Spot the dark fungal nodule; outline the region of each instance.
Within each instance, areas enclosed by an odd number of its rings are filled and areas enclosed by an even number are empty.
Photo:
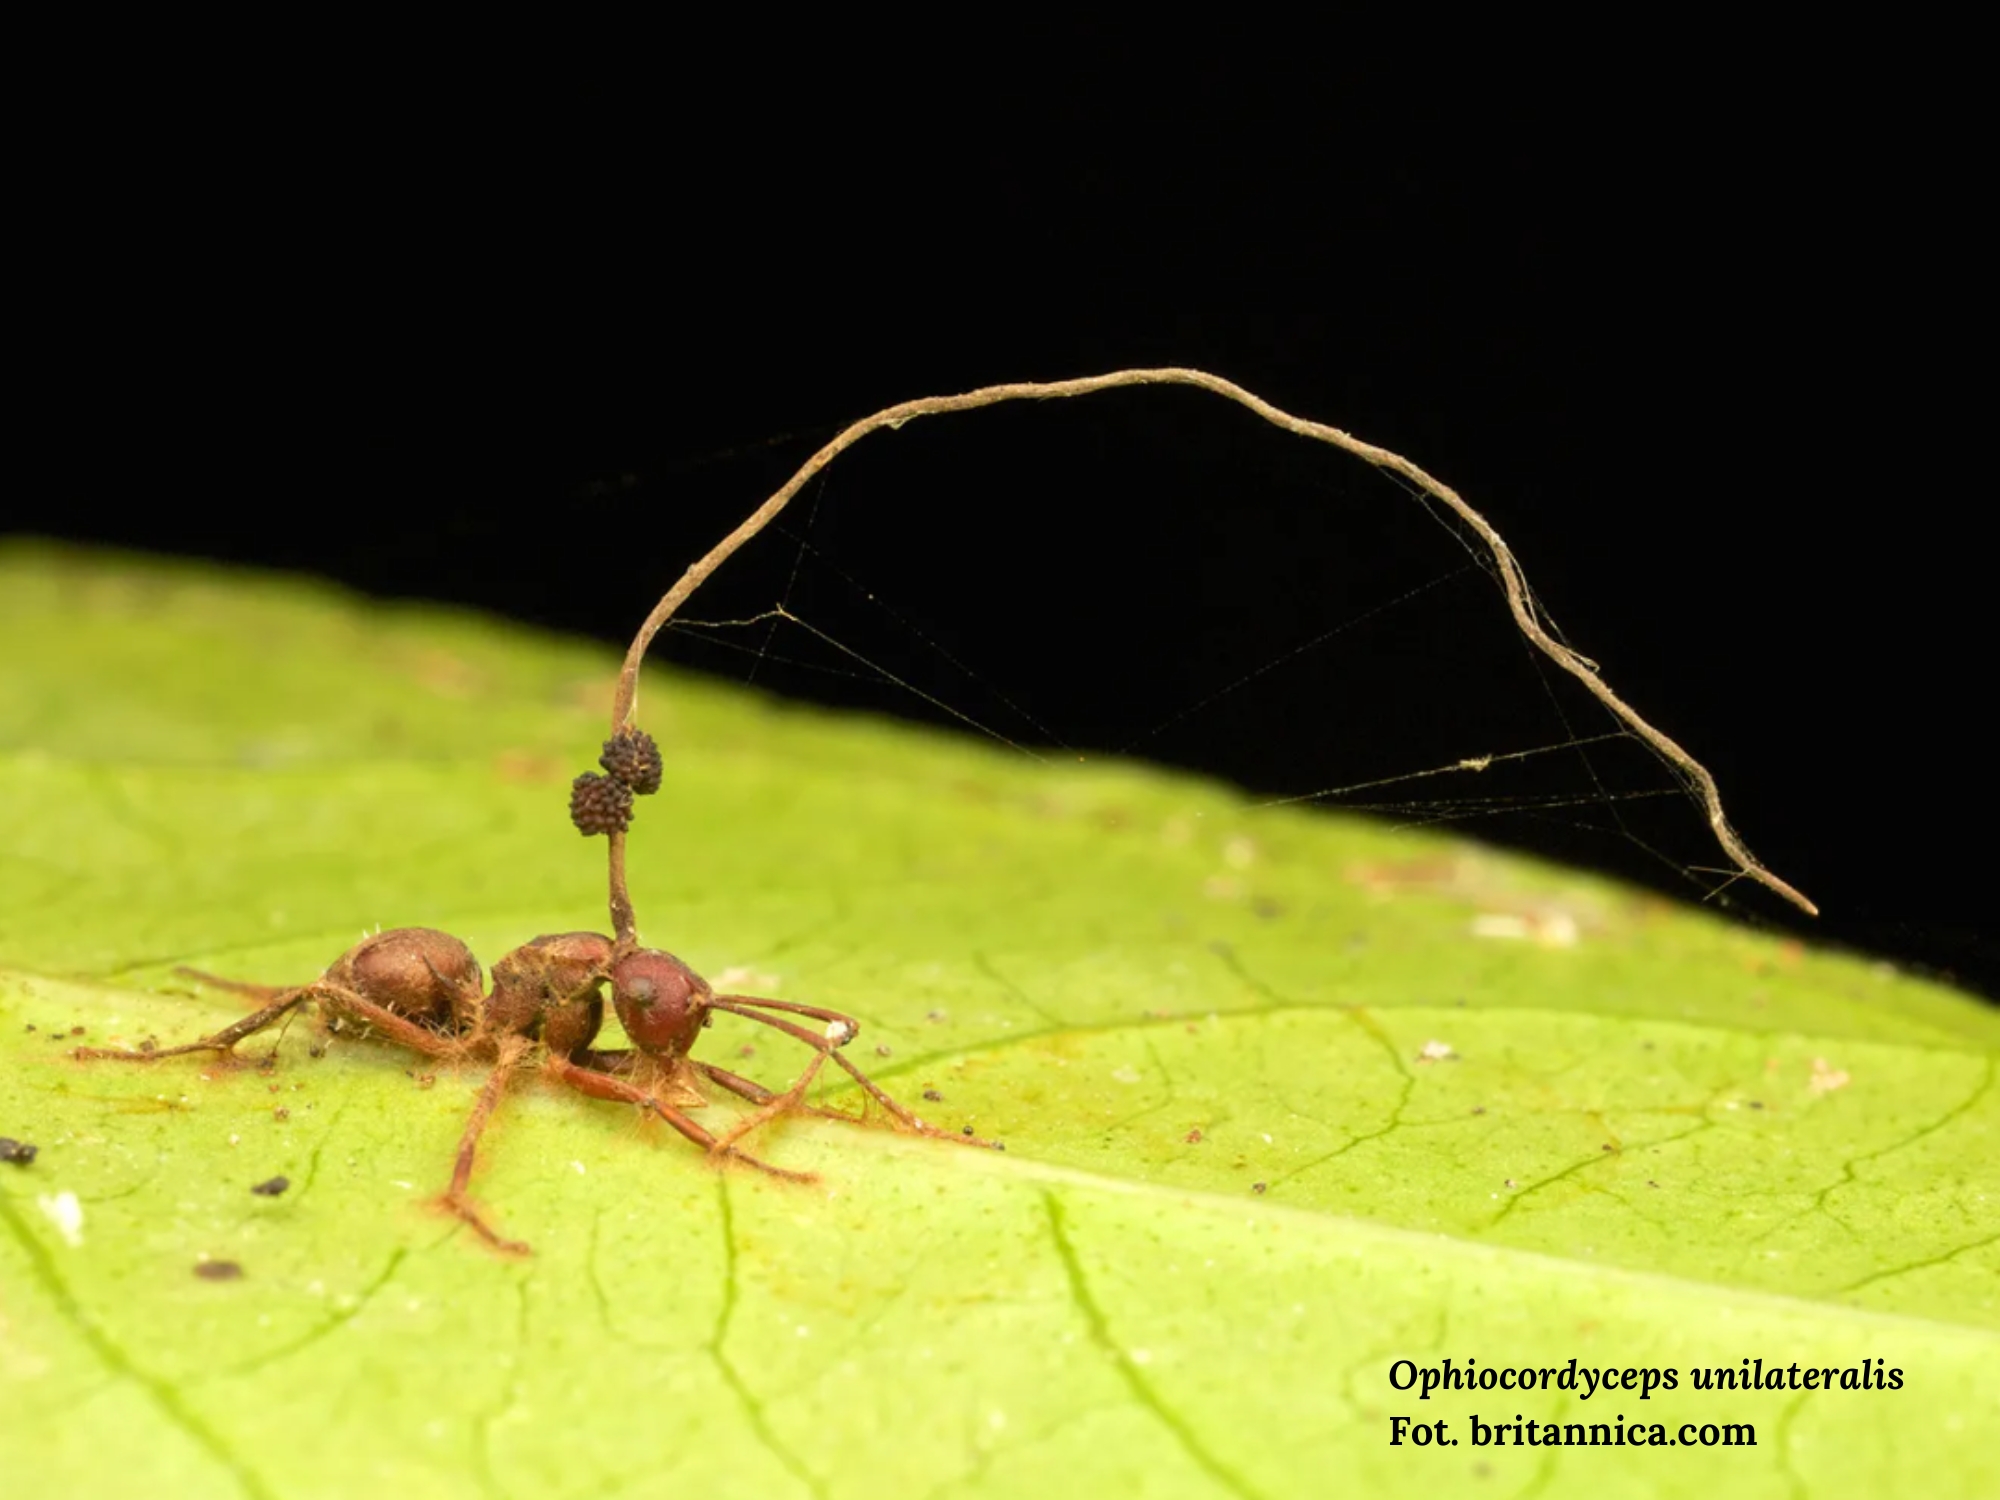
[[[633,790],[615,777],[586,772],[574,778],[570,799],[570,813],[574,826],[585,836],[625,831],[632,822]]]
[[[651,795],[659,790],[663,777],[663,759],[656,742],[647,732],[628,726],[604,743],[599,763],[604,771],[638,795]]]

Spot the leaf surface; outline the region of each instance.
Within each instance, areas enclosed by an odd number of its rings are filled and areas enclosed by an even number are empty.
[[[1875,965],[1770,940],[1654,897],[1448,839],[1246,803],[1226,788],[1123,764],[1035,765],[956,738],[787,706],[689,679],[649,678],[640,714],[668,751],[668,786],[639,809],[631,875],[644,935],[737,988],[847,1010],[865,1026],[849,1053],[927,1118],[1005,1140],[1005,1155],[821,1121],[781,1123],[762,1138],[773,1161],[821,1174],[812,1188],[714,1170],[679,1137],[537,1080],[511,1095],[485,1145],[474,1191],[533,1258],[494,1257],[433,1207],[480,1076],[358,1041],[313,1057],[311,1024],[244,1044],[244,1064],[74,1062],[73,1044],[191,1040],[242,1013],[237,997],[175,977],[177,964],[274,984],[304,980],[376,925],[446,927],[490,961],[535,933],[602,926],[602,848],[567,827],[567,780],[595,762],[613,665],[603,651],[441,611],[374,606],[304,584],[20,547],[0,556],[0,1132],[40,1147],[31,1166],[0,1165],[0,1459],[38,1495],[814,1495],[1765,1494],[1994,1493],[2000,1401],[2000,1017],[1971,999]],[[1398,1392],[1391,1367],[1674,1369],[1676,1390]],[[1697,1425],[1689,1447],[1474,1446],[1480,1421]],[[1780,1367],[1900,1370],[1901,1390],[1693,1390],[1690,1370]],[[704,1055],[778,1084],[804,1060],[724,1019]],[[1445,1423],[1457,1446],[1390,1444],[1392,1416]],[[1699,1424],[1754,1423],[1755,1447],[1701,1447]]]

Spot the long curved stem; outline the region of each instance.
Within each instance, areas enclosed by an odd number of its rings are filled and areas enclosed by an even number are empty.
[[[1205,390],[1241,405],[1286,432],[1331,445],[1400,476],[1452,510],[1479,535],[1492,555],[1512,615],[1520,632],[1694,784],[1719,844],[1741,872],[1813,916],[1819,909],[1805,895],[1758,862],[1728,823],[1714,776],[1674,740],[1648,723],[1603,681],[1595,666],[1551,635],[1517,560],[1496,529],[1455,491],[1408,460],[1329,425],[1294,416],[1228,380],[1190,367],[1127,369],[1068,381],[1005,383],[950,396],[930,397],[899,403],[853,423],[822,447],[778,490],[683,574],[644,621],[632,643],[621,670],[612,715],[613,734],[630,723],[635,706],[639,669],[651,641],[692,594],[725,561],[761,531],[810,480],[840,454],[871,433],[921,417],[971,410],[1015,400],[1062,399],[1115,388],[1146,385],[1183,385]],[[610,854],[614,913],[625,892],[622,840],[613,839]]]

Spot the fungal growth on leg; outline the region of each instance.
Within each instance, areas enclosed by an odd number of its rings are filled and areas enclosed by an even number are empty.
[[[832,1063],[896,1130],[968,1146],[996,1144],[927,1123],[874,1083],[843,1051],[861,1031],[857,1019],[830,1008],[741,994],[720,993],[673,953],[641,945],[625,857],[637,799],[660,791],[665,770],[660,747],[634,722],[639,672],[650,642],[708,576],[771,521],[811,478],[860,439],[911,420],[1014,401],[1075,397],[1118,387],[1158,384],[1193,386],[1237,403],[1286,432],[1335,447],[1398,475],[1453,511],[1484,542],[1516,625],[1532,645],[1581,684],[1694,788],[1737,877],[1759,882],[1808,912],[1816,910],[1804,896],[1755,860],[1725,819],[1713,776],[1679,745],[1646,722],[1604,683],[1595,665],[1560,643],[1544,619],[1513,554],[1492,526],[1457,494],[1410,462],[1329,426],[1290,415],[1226,380],[1194,369],[1135,369],[1069,381],[1002,385],[895,405],[849,426],[813,455],[790,480],[685,572],[640,626],[621,668],[598,770],[578,775],[570,787],[569,814],[580,834],[607,839],[610,935],[576,932],[539,936],[499,959],[485,989],[478,961],[462,941],[426,928],[400,928],[365,939],[307,984],[281,989],[183,972],[260,1002],[250,1015],[207,1036],[171,1048],[76,1048],[76,1058],[151,1063],[195,1053],[230,1056],[239,1044],[310,1005],[333,1034],[383,1040],[434,1060],[488,1065],[439,1203],[496,1250],[523,1254],[528,1247],[503,1235],[468,1195],[480,1140],[517,1077],[533,1071],[595,1100],[626,1104],[662,1121],[712,1158],[793,1182],[813,1180],[744,1151],[746,1137],[790,1115],[804,1114],[861,1123],[869,1119],[809,1102],[807,1093]],[[806,1049],[799,1071],[787,1088],[776,1091],[691,1054],[716,1012],[779,1032]],[[731,1124],[713,1131],[689,1115],[709,1102],[711,1088],[732,1095],[746,1107]],[[606,987],[631,1047],[598,1050]],[[35,1152],[27,1146],[11,1159],[25,1163]]]

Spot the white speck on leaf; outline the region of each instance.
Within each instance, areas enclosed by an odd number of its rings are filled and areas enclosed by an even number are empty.
[[[1481,913],[1474,918],[1471,928],[1473,936],[1500,940],[1517,940],[1532,939],[1541,946],[1549,948],[1569,948],[1577,944],[1581,932],[1575,917],[1564,910],[1543,910],[1524,915],[1509,913]]]
[[[77,1247],[82,1243],[83,1208],[75,1192],[66,1190],[52,1196],[44,1194],[37,1199],[38,1207],[57,1229],[68,1246]]]
[[[1537,925],[1535,933],[1536,940],[1544,946],[1565,948],[1575,946],[1580,935],[1577,921],[1568,912],[1556,911],[1544,915]]]
[[[1808,1084],[1810,1091],[1816,1096],[1831,1092],[1847,1086],[1851,1080],[1848,1071],[1833,1068],[1824,1058],[1815,1057],[1812,1064],[1812,1072]]]

